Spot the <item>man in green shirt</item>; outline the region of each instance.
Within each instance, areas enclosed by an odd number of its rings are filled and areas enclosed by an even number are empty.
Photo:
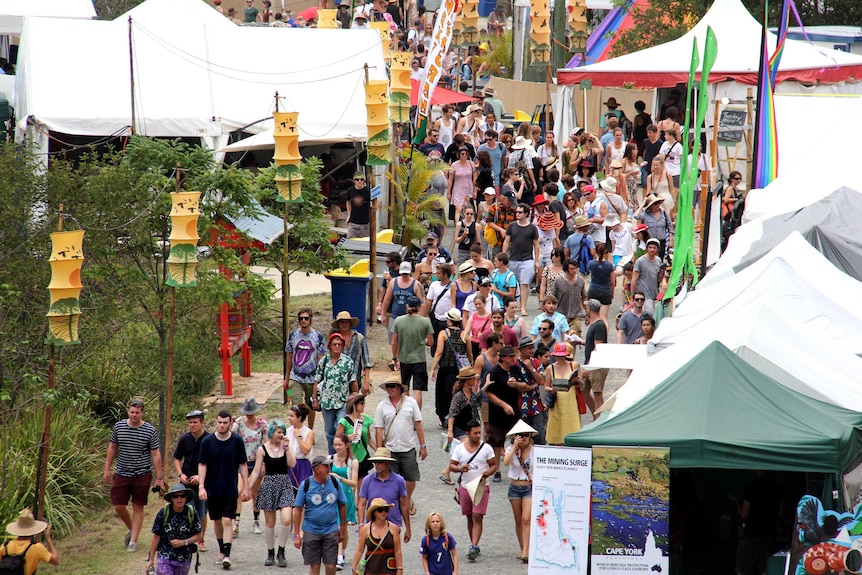
[[[413,388],[416,401],[421,411],[422,403],[422,392],[428,390],[428,378],[425,347],[432,345],[434,330],[429,318],[420,316],[418,312],[422,304],[421,300],[414,295],[409,297],[406,303],[407,314],[397,317],[393,325],[391,344],[394,362],[400,370],[402,382],[409,392],[411,378],[413,382]]]
[[[254,23],[258,21],[259,9],[253,5],[253,0],[247,0],[246,5],[244,9],[244,23]]]

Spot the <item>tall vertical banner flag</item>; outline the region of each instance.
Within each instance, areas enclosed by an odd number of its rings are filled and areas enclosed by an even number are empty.
[[[760,67],[758,79],[757,102],[753,156],[754,156],[752,187],[763,189],[777,177],[778,163],[778,145],[774,103],[774,90],[777,71],[783,51],[786,34],[790,0],[785,0],[782,11],[781,22],[776,49],[771,59],[768,52],[767,35],[768,2],[764,2],[764,21],[762,27],[762,38]]]
[[[47,315],[50,327],[45,342],[57,345],[79,344],[78,327],[81,310],[79,299],[82,288],[81,269],[84,262],[83,246],[84,230],[55,232],[50,235],[52,247],[49,262],[52,274],[48,289],[50,296],[50,306]]]
[[[694,222],[692,210],[692,201],[699,184],[697,161],[700,150],[701,132],[708,106],[708,81],[710,72],[717,55],[717,41],[712,27],[707,27],[700,81],[696,99],[694,95],[694,87],[696,72],[700,62],[696,38],[694,41],[688,82],[686,119],[681,140],[683,144],[680,185],[674,241],[674,255],[669,286],[677,286],[681,277],[693,276],[693,286],[698,280],[698,273],[694,261]],[[684,151],[688,141],[689,122],[694,117],[693,149],[691,157]],[[673,298],[677,290],[669,289],[665,294],[664,300]]]
[[[569,448],[534,446],[531,453],[532,460],[533,492],[531,516],[528,575],[586,575],[589,561],[588,549],[590,530],[591,477],[592,459],[591,450],[587,448]]]
[[[594,446],[592,452],[592,544],[591,575],[616,575],[622,573],[669,574],[669,506],[670,448],[660,448]]]
[[[442,7],[438,12],[438,16],[433,31],[433,35],[427,58],[425,69],[425,78],[421,84],[418,101],[417,128],[416,142],[420,142],[424,139],[431,106],[431,98],[443,72],[443,57],[447,53],[452,36],[459,4],[459,0],[445,0]]]

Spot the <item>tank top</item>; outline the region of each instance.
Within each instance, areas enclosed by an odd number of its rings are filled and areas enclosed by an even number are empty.
[[[624,156],[626,147],[626,144],[623,140],[622,146],[618,149],[613,146],[613,144],[609,144],[607,148],[609,155],[611,160],[618,160],[622,161]]]
[[[475,287],[471,283],[471,288],[469,292],[462,291],[458,282],[455,282],[456,288],[456,296],[455,307],[458,309],[463,311],[464,305],[467,298],[471,294],[475,293]]]
[[[447,149],[453,142],[454,134],[457,127],[457,120],[451,118],[448,127],[445,123],[445,119],[441,117],[440,121],[439,138],[439,143],[443,145]]]
[[[374,538],[369,528],[369,534],[366,540],[366,555],[367,561],[366,568],[366,572],[378,575],[390,573],[395,574],[396,570],[394,551],[394,539],[389,527],[390,523],[387,520],[387,531],[382,540]]]
[[[476,131],[479,125],[479,121],[468,117],[465,122],[463,129],[459,132],[467,136],[467,142],[472,144],[475,140]]]
[[[458,369],[457,360],[452,350],[466,357],[467,353],[467,345],[462,338],[462,332],[461,328],[452,327],[445,329],[448,341],[445,344],[439,364],[441,368],[445,367]]]
[[[400,287],[397,278],[394,282],[392,307],[391,316],[393,320],[402,315],[406,314],[407,308],[406,303],[410,296],[414,295],[414,289],[415,279],[411,280],[409,286],[405,288]]]
[[[472,245],[476,240],[476,223],[474,220],[467,228],[467,233],[465,239],[458,244],[458,250],[470,252],[469,251]]]
[[[303,453],[296,438],[299,437],[304,440],[306,439],[308,434],[311,430],[306,426],[304,426],[298,430],[294,426],[289,426],[285,435],[285,438],[289,440],[290,447],[293,451],[294,455],[296,459],[310,459],[310,456],[313,450],[306,454]]]
[[[276,475],[286,475],[288,472],[288,463],[286,455],[286,452],[276,458],[271,456],[265,446],[264,448],[264,462],[267,476]]]
[[[557,378],[555,374],[555,370],[553,365],[551,365],[552,383],[552,387],[560,389],[568,389],[572,383],[569,378],[572,376],[561,378]]]
[[[483,362],[483,367],[482,372],[480,375],[480,387],[485,385],[486,380],[488,375],[493,368],[497,365],[496,363],[492,364],[484,351],[482,354]]]

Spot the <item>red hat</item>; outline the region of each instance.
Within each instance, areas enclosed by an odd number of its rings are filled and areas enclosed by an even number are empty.
[[[559,218],[557,213],[547,211],[540,215],[537,220],[537,224],[539,228],[545,231],[562,228],[564,224]]]
[[[595,187],[591,185],[587,185],[583,188],[582,193],[584,195],[586,195],[595,191]]]
[[[549,204],[549,200],[547,198],[544,194],[537,194],[532,204],[532,207],[536,207],[540,205],[545,205]]]
[[[648,230],[648,228],[647,224],[642,223],[638,225],[632,230],[633,235]]]

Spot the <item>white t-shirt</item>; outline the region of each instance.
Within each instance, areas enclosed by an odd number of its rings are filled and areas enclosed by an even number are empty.
[[[451,309],[452,305],[451,297],[444,295],[440,296],[444,292],[448,293],[452,285],[451,281],[444,286],[438,281],[434,281],[430,286],[426,298],[429,303],[429,317],[432,309],[435,317],[439,320],[445,321],[447,312]],[[437,301],[439,297],[439,302]]]
[[[634,242],[632,232],[632,225],[628,222],[623,222],[616,227],[620,230],[609,229],[609,237],[615,242],[613,256],[626,256],[634,253]]]
[[[672,176],[679,176],[681,170],[680,166],[681,156],[683,149],[682,144],[678,142],[674,142],[672,145],[667,141],[661,145],[660,154],[665,155],[665,163],[668,173]]]
[[[474,302],[475,297],[478,293],[474,293],[469,295],[465,301],[463,308],[463,311],[467,311],[471,314],[476,314],[476,308]],[[503,308],[501,304],[493,294],[489,294],[488,299],[486,302],[486,307],[489,301],[491,302],[491,306],[490,311],[502,310]]]
[[[487,443],[480,444],[479,451],[473,458],[474,453],[468,451],[465,446],[466,441],[459,444],[452,452],[450,459],[458,463],[459,467],[465,465],[472,458],[470,462],[470,471],[461,474],[461,483],[465,484],[479,477],[490,468],[489,461],[494,459],[495,456],[493,448]]]
[[[414,426],[416,422],[422,422],[421,412],[415,399],[410,396],[402,395],[402,405],[399,411],[388,398],[379,403],[376,409],[374,419],[374,428],[382,428],[385,445],[393,452],[406,452],[414,448],[418,448],[418,438]],[[387,430],[395,418],[387,435]]]
[[[518,458],[513,456],[510,464],[508,468],[508,478],[511,480],[519,480],[524,481],[532,479],[532,462],[534,449],[530,449],[530,455],[524,460],[524,464],[530,472],[529,477],[519,462]],[[514,445],[509,445],[506,450],[505,454],[507,455],[515,449]]]

